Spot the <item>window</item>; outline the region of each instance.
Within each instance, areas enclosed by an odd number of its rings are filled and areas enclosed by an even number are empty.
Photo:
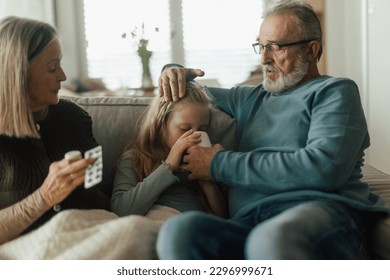
[[[141,62],[136,51],[137,49],[130,33],[136,28],[138,33],[142,32],[141,29],[143,23],[145,27],[145,35],[150,41],[148,48],[153,52],[150,65],[152,74],[156,78],[163,65],[170,61],[170,39],[168,5],[168,0],[141,0],[137,1],[119,0],[84,0],[85,29],[87,45],[87,62],[88,76],[94,78],[102,78],[108,88],[114,89],[122,87],[140,87],[142,71]],[[159,27],[159,33],[152,32],[155,27]],[[121,37],[123,33],[129,34],[126,38]]]
[[[262,9],[261,1],[255,0],[232,1],[220,0],[215,0],[211,1],[207,0],[183,0],[183,31],[186,66],[192,67],[198,67],[206,72],[207,78],[216,79],[222,86],[229,87],[241,82],[248,78],[249,74],[260,62],[259,57],[254,55],[251,45],[257,37],[261,21]]]
[[[146,36],[149,40],[148,48],[153,52],[150,62],[151,71],[155,86],[163,65],[172,62],[181,63],[188,67],[197,67],[202,69],[207,73],[205,78],[217,80],[222,86],[229,87],[241,82],[247,78],[249,74],[259,63],[259,57],[254,54],[251,45],[256,39],[261,21],[262,7],[262,1],[256,0],[227,1],[223,0],[131,0],[84,0],[84,16],[87,47],[87,54],[88,76],[95,78],[102,78],[109,88],[130,87],[135,88],[141,86],[141,77],[142,73],[141,64],[131,37],[122,38],[122,33],[130,33],[136,27],[140,28],[144,23]],[[154,31],[158,26],[158,32]]]

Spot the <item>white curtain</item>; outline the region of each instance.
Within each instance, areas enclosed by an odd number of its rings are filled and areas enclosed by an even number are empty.
[[[12,0],[0,0],[0,18],[11,15],[30,18],[43,21],[53,25],[55,24],[55,17],[53,0],[16,0],[18,1]]]

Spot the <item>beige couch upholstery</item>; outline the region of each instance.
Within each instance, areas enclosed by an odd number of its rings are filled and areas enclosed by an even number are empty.
[[[86,110],[91,116],[93,120],[93,129],[96,140],[103,146],[104,177],[102,190],[110,196],[112,189],[112,183],[116,164],[127,143],[137,134],[136,123],[139,117],[151,100],[151,98],[137,97],[139,98],[129,97],[63,97],[74,101]],[[235,145],[235,126],[234,122],[227,114],[215,109],[212,113],[211,123],[209,130],[210,138],[212,143],[220,143],[227,149],[234,149]],[[372,239],[372,245],[376,258],[390,259],[390,217],[376,222],[373,230]],[[364,180],[370,184],[372,190],[382,195],[390,205],[390,176],[381,172],[370,166],[365,166],[363,170],[364,174]]]

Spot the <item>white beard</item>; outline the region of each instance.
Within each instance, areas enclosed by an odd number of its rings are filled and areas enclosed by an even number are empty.
[[[264,77],[263,86],[265,90],[274,93],[279,93],[293,87],[298,84],[307,73],[309,62],[303,62],[302,57],[299,57],[294,65],[295,69],[290,73],[286,75],[282,74],[279,69],[273,66],[269,65],[264,65],[263,68]],[[280,76],[274,81],[269,78],[266,74],[267,71],[275,72],[279,72]]]

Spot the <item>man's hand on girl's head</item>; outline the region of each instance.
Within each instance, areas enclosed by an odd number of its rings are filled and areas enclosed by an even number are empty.
[[[164,98],[167,101],[177,101],[181,98],[185,96],[186,82],[195,79],[196,77],[200,77],[204,76],[205,72],[199,69],[176,67],[169,67],[164,70],[161,74],[159,80],[159,96]]]

